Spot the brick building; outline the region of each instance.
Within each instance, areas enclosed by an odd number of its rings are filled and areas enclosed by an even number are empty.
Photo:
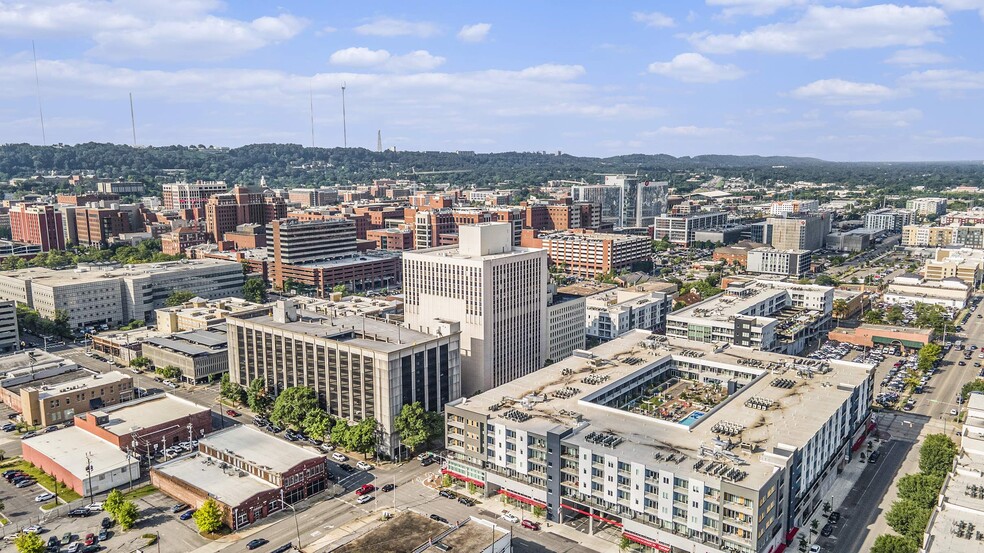
[[[329,483],[326,458],[310,451],[248,426],[236,426],[213,434],[200,440],[196,456],[185,456],[157,466],[151,470],[151,483],[166,494],[195,508],[200,507],[209,497],[218,502],[222,510],[225,524],[234,530],[238,530],[302,500],[323,491]]]
[[[170,255],[174,255],[183,254],[190,247],[208,242],[209,235],[205,231],[198,227],[181,227],[169,233],[161,235],[161,241],[162,253]]]
[[[212,432],[211,410],[207,407],[166,393],[148,396],[118,405],[74,416],[74,425],[124,451],[130,448],[138,454],[150,456],[179,442],[190,440],[189,436],[198,439]]]
[[[258,190],[254,190],[243,186],[236,186],[230,192],[213,195],[205,204],[206,228],[216,242],[220,241],[227,232],[235,231],[238,226],[249,223],[267,224],[271,221],[283,218],[287,215],[286,204],[283,199],[277,196],[269,196]]]
[[[78,243],[82,245],[105,247],[109,244],[111,238],[124,233],[143,231],[142,225],[135,225],[131,213],[114,207],[80,207],[75,210],[76,231]]]
[[[29,244],[40,245],[42,251],[57,250],[64,249],[66,245],[62,215],[53,205],[33,205],[19,204],[10,208],[9,214],[12,240]]]
[[[387,228],[385,229],[375,229],[367,232],[367,239],[374,241],[377,249],[384,250],[410,250],[414,248],[414,232],[408,228]]]

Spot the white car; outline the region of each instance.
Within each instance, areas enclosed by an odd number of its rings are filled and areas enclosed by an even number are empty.
[[[809,553],[820,553],[822,548],[818,545],[812,545],[809,551]]]
[[[55,494],[50,492],[46,492],[39,495],[34,498],[35,502],[43,502],[48,501],[54,498]]]
[[[956,410],[955,408],[950,410],[950,415],[953,416],[957,416],[958,414],[957,408]]]
[[[359,461],[356,466],[361,470],[366,471],[372,470],[374,468],[373,465],[364,461]]]
[[[103,503],[101,502],[94,502],[85,507],[85,509],[91,512],[95,512],[104,510],[103,509]]]
[[[357,503],[362,504],[364,504],[374,499],[374,496],[370,494],[366,494],[368,495],[364,495],[360,496],[357,500]]]
[[[35,534],[40,534],[45,530],[42,526],[38,525],[34,525],[24,528],[24,533]]]
[[[520,523],[520,519],[516,516],[510,513],[506,512],[507,513],[503,513],[502,518],[507,521],[514,524]]]
[[[348,460],[348,458],[344,455],[340,453],[336,452],[332,454],[332,459],[336,461],[337,462],[344,462]]]

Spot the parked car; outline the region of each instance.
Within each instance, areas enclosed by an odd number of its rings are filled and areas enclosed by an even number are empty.
[[[94,502],[92,503],[91,503],[84,508],[88,509],[91,512],[101,512],[103,509],[103,503],[101,502]]]
[[[837,511],[834,511],[829,515],[828,520],[831,524],[835,524],[839,521],[841,517],[841,513]]]
[[[228,409],[225,414],[231,417],[239,417],[240,413],[232,409]]]
[[[91,515],[91,512],[84,508],[77,508],[69,511],[68,515],[71,517],[87,517]]]
[[[79,551],[81,547],[81,543],[79,542],[71,542],[64,552],[69,553],[79,553]]]
[[[95,543],[96,542],[96,538],[95,534],[91,533],[88,533],[85,537],[84,545],[91,545]]]
[[[502,516],[503,519],[511,523],[520,523],[520,519],[514,515],[508,512],[504,512]]]
[[[452,491],[448,490],[440,490],[439,492],[439,496],[444,497],[450,499],[456,499],[457,495]]]
[[[357,499],[357,503],[362,504],[368,503],[368,502],[373,500],[375,496],[369,495],[362,495]]]
[[[355,491],[355,496],[360,496],[371,493],[377,488],[372,484],[365,484]]]
[[[289,550],[293,548],[293,547],[292,543],[287,543],[271,551],[270,553],[284,553]]]
[[[6,432],[11,432],[15,430],[17,428],[15,424],[11,423],[8,422],[2,426],[2,430]]]
[[[183,521],[188,520],[192,518],[195,512],[195,510],[194,509],[183,512],[179,517],[179,519]]]
[[[821,535],[824,537],[829,537],[833,532],[833,525],[829,524],[824,525],[821,531]]]
[[[359,461],[356,465],[360,470],[367,471],[374,469],[373,465],[367,462],[363,461]]]
[[[104,517],[101,522],[101,528],[106,529],[111,528],[113,523],[110,517]]]
[[[67,545],[73,541],[73,535],[71,532],[67,532],[62,535],[61,541],[61,545]]]
[[[101,528],[98,533],[97,537],[100,542],[108,539],[108,530],[105,528]]]
[[[447,519],[439,515],[435,514],[431,514],[430,517],[431,519],[436,521],[439,522],[447,524],[448,523]]]
[[[17,489],[18,488],[25,488],[33,485],[37,483],[36,482],[33,478],[29,478],[21,481],[16,484]]]
[[[540,525],[533,521],[527,519],[523,519],[521,524],[525,528],[533,530],[540,530]]]
[[[188,504],[180,503],[173,506],[172,505],[171,512],[173,513],[177,513],[182,511],[188,508]]]
[[[436,462],[435,459],[431,456],[429,456],[421,460],[420,464],[425,467],[430,465]]]
[[[469,498],[465,497],[458,497],[458,502],[462,504],[470,507],[476,505],[475,501]]]
[[[952,416],[957,416],[958,414],[958,410],[954,408],[950,410],[949,413]]]
[[[384,485],[380,488],[382,492],[387,492],[392,491],[396,487],[394,484],[390,483]]]
[[[347,456],[344,455],[338,452],[336,452],[332,454],[332,459],[340,463],[344,462],[348,460]]]
[[[248,542],[246,546],[248,550],[253,550],[258,548],[270,542],[263,538],[258,538],[252,540]]]
[[[35,534],[40,534],[44,532],[45,528],[39,525],[32,525],[27,527],[22,530],[26,533]]]
[[[34,498],[34,502],[43,502],[48,501],[54,498],[56,494],[49,492],[44,493],[40,494]]]

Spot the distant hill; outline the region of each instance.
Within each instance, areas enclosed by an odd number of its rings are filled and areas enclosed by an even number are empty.
[[[654,179],[684,179],[684,173],[709,172],[727,177],[754,173],[757,183],[773,180],[810,180],[908,187],[923,181],[931,187],[980,183],[984,174],[984,166],[967,163],[839,163],[804,157],[709,155],[678,158],[664,154],[633,154],[602,158],[527,152],[507,152],[488,154],[465,152],[376,152],[359,148],[311,148],[293,144],[257,144],[229,149],[200,146],[132,147],[124,145],[88,143],[71,146],[39,146],[12,144],[0,146],[0,179],[51,173],[65,174],[91,170],[99,177],[126,177],[152,182],[170,182],[177,178],[223,180],[232,183],[256,183],[264,176],[271,186],[306,186],[366,183],[376,178],[412,178],[425,183],[449,182],[458,185],[509,182],[518,187],[536,186],[553,179],[600,181],[599,173],[636,172]]]

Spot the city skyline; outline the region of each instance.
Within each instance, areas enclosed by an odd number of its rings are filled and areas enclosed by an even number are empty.
[[[138,145],[205,144],[232,146],[262,142],[311,143],[311,105],[316,147],[331,147],[343,144],[341,88],[345,84],[348,146],[375,149],[378,129],[384,146],[401,150],[556,151],[599,157],[631,153],[796,155],[838,161],[979,159],[984,134],[969,116],[984,91],[984,69],[977,58],[984,7],[981,0],[940,0],[897,4],[856,1],[814,2],[807,0],[710,0],[700,3],[580,3],[562,12],[551,6],[514,3],[412,7],[392,2],[324,7],[289,0],[273,7],[261,2],[224,3],[214,0],[131,3],[84,0],[0,4],[0,96],[1,142],[42,143],[32,40],[37,52],[37,75],[48,143],[132,142],[129,95],[133,94]]]

